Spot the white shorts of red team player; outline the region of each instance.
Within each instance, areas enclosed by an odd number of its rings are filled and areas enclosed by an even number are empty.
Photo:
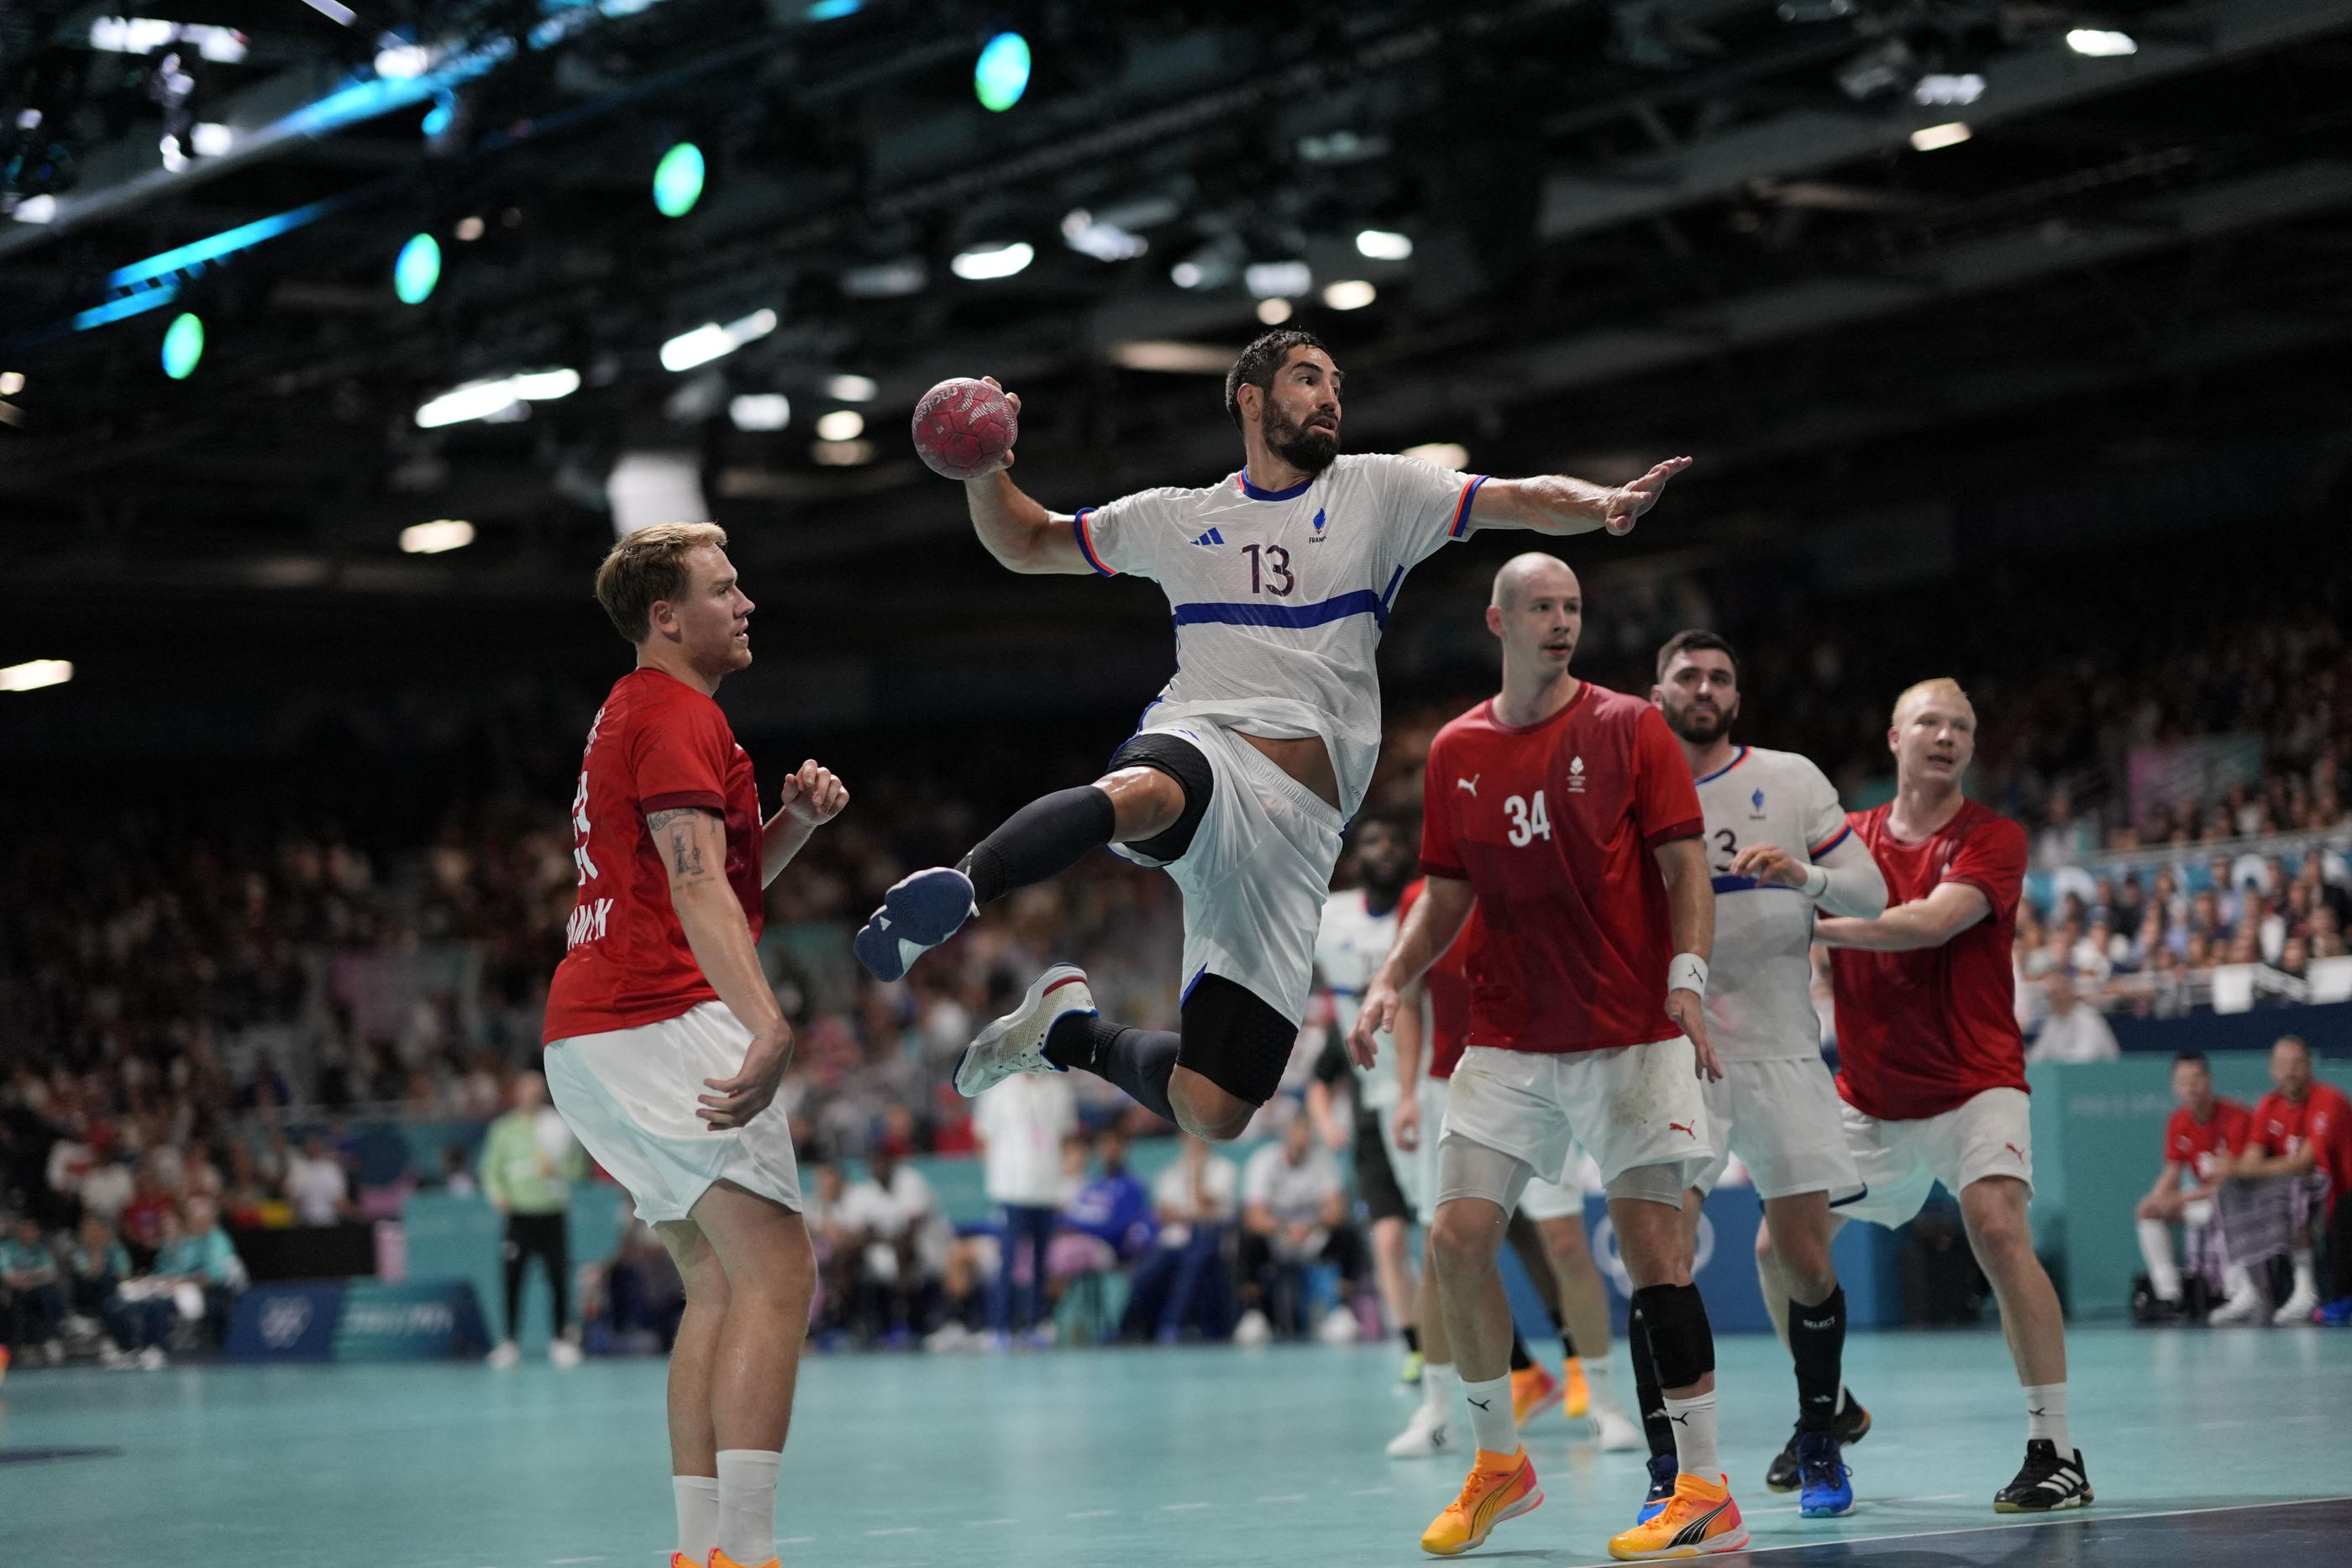
[[[1639,1166],[1678,1166],[1684,1185],[1711,1163],[1715,1149],[1695,1069],[1695,1050],[1689,1039],[1678,1036],[1666,1041],[1588,1051],[1550,1054],[1475,1046],[1466,1049],[1452,1078],[1444,1139],[1463,1138],[1517,1158],[1539,1179],[1564,1186],[1576,1183],[1580,1145],[1599,1166],[1604,1186]],[[1440,1201],[1463,1194],[1441,1190]]]
[[[710,1000],[659,1023],[551,1042],[542,1064],[552,1101],[589,1155],[632,1195],[638,1217],[650,1224],[685,1219],[709,1186],[724,1179],[799,1212],[803,1200],[787,1113],[777,1101],[740,1129],[713,1131],[695,1114],[708,1079],[730,1079],[741,1066],[751,1035],[723,1003]]]
[[[1993,1176],[2011,1176],[2032,1187],[2032,1167],[2029,1095],[2017,1088],[2002,1087],[1980,1092],[1955,1109],[1929,1118],[1899,1121],[1871,1118],[1847,1103],[1840,1103],[1846,1143],[1866,1190],[1852,1200],[1832,1202],[1837,1214],[1893,1228],[1906,1224],[1920,1211],[1936,1183],[1940,1181],[1956,1197],[1969,1183]]]

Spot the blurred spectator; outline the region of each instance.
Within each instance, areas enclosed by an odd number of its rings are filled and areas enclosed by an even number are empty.
[[[352,1216],[349,1177],[344,1165],[331,1149],[326,1135],[315,1130],[305,1136],[300,1154],[289,1160],[283,1186],[298,1224],[309,1227],[332,1226]]]
[[[1128,1143],[1124,1134],[1108,1127],[1095,1141],[1101,1171],[1081,1182],[1064,1200],[1051,1252],[1051,1273],[1058,1279],[1107,1271],[1140,1255],[1152,1239],[1154,1228],[1150,1193],[1126,1167]]]
[[[2026,1056],[2029,1061],[2085,1062],[2116,1059],[2121,1054],[2117,1041],[2106,1020],[2095,1009],[2080,1000],[2072,977],[2062,969],[2050,974],[2042,982],[2050,1011]]]
[[[95,1214],[86,1214],[72,1242],[60,1249],[73,1315],[102,1323],[107,1334],[100,1354],[110,1367],[137,1363],[151,1368],[163,1366],[171,1318],[169,1303],[160,1303],[161,1321],[123,1300],[121,1286],[132,1274],[131,1258],[106,1221]]]
[[[443,1150],[442,1173],[442,1188],[446,1195],[457,1197],[468,1197],[479,1196],[480,1188],[471,1167],[467,1150],[457,1145],[449,1145]]]
[[[97,1216],[110,1226],[117,1225],[134,1197],[137,1184],[127,1162],[97,1155],[81,1180],[78,1192],[84,1213]]]
[[[868,1156],[866,1179],[848,1186],[832,1217],[848,1239],[858,1266],[850,1291],[851,1311],[864,1338],[881,1333],[893,1346],[903,1345],[929,1326],[927,1321],[944,1270],[949,1233],[930,1186],[920,1174],[884,1148]]]
[[[1076,1096],[1065,1074],[1017,1074],[989,1090],[975,1103],[971,1125],[983,1161],[986,1196],[996,1207],[1003,1244],[991,1301],[990,1328],[997,1336],[1024,1333],[1035,1327],[1047,1276],[1047,1254],[1054,1234],[1060,1186],[1059,1155],[1064,1139],[1076,1128]]]
[[[68,1305],[57,1262],[37,1218],[27,1215],[20,1217],[0,1243],[0,1308],[5,1308],[8,1344],[13,1358],[23,1365],[63,1361],[64,1348],[59,1333]]]
[[[1152,1186],[1153,1208],[1159,1226],[1156,1246],[1135,1268],[1124,1328],[1129,1335],[1150,1334],[1162,1343],[1177,1343],[1187,1326],[1196,1326],[1204,1338],[1221,1338],[1230,1332],[1232,1304],[1223,1249],[1238,1209],[1240,1169],[1195,1135],[1182,1134],[1179,1159],[1163,1169]]]
[[[227,1233],[220,1225],[216,1205],[208,1197],[190,1197],[177,1213],[165,1217],[165,1242],[158,1251],[148,1279],[152,1288],[169,1291],[182,1319],[192,1324],[192,1333],[201,1343],[218,1344],[236,1297],[246,1288],[247,1271]]]
[[[593,1270],[583,1287],[586,1338],[602,1354],[667,1354],[674,1343],[685,1304],[683,1282],[676,1263],[651,1227],[631,1214],[623,1218],[619,1246],[614,1257]]]
[[[1293,1334],[1305,1333],[1308,1325],[1299,1321],[1302,1277],[1308,1265],[1328,1261],[1339,1268],[1345,1299],[1362,1272],[1363,1252],[1360,1239],[1348,1221],[1345,1188],[1330,1150],[1315,1139],[1311,1118],[1300,1113],[1285,1124],[1280,1143],[1256,1150],[1244,1168],[1241,1186],[1243,1207],[1237,1265],[1244,1312],[1235,1331],[1236,1343],[1265,1343],[1279,1325]]]
[[[489,1354],[489,1364],[500,1368],[517,1365],[522,1288],[530,1261],[541,1262],[552,1297],[553,1317],[550,1360],[560,1368],[577,1365],[581,1355],[573,1316],[566,1224],[572,1184],[585,1175],[586,1156],[561,1115],[550,1105],[545,1078],[535,1071],[517,1074],[511,1085],[512,1109],[489,1126],[479,1162],[481,1190],[503,1218],[503,1337]]]

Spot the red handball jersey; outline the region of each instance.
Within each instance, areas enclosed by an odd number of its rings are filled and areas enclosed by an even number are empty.
[[[761,930],[759,806],[751,765],[715,700],[662,671],[639,667],[615,684],[591,727],[572,812],[579,892],[567,928],[567,952],[551,982],[542,1039],[549,1041],[623,1030],[674,1018],[718,996],[698,967],[670,902],[667,873],[646,823],[648,813],[675,808],[699,808],[722,814],[727,849],[726,873],[757,941]]]
[[[1470,1019],[1469,981],[1465,967],[1467,955],[1478,939],[1479,916],[1475,904],[1455,940],[1425,974],[1423,981],[1429,998],[1430,1028],[1425,1046],[1425,1073],[1432,1079],[1443,1081],[1452,1077],[1465,1047]],[[1407,888],[1399,904],[1400,925],[1426,886],[1425,880],[1417,880]]]
[[[2252,1113],[2245,1141],[2236,1145],[2241,1151],[2250,1144],[2273,1155],[2293,1154],[2307,1144],[2315,1150],[2315,1168],[2329,1175],[2332,1196],[2352,1191],[2352,1101],[2331,1083],[2315,1080],[2300,1105],[2275,1091],[2265,1094]]]
[[[2243,1148],[2252,1119],[2245,1106],[2224,1097],[2216,1097],[2210,1120],[2199,1124],[2186,1105],[2175,1108],[2168,1124],[2164,1141],[2165,1161],[2184,1166],[2199,1186],[2208,1182],[2216,1155]]]
[[[1679,1034],[1663,1007],[1673,951],[1668,895],[1652,852],[1661,844],[1702,833],[1702,811],[1686,762],[1664,718],[1650,703],[1584,683],[1563,709],[1533,726],[1513,727],[1497,719],[1491,700],[1444,727],[1433,745],[1424,779],[1423,868],[1429,875],[1469,880],[1479,901],[1478,939],[1466,954],[1472,1017],[1466,1044],[1543,1053],[1578,1052],[1660,1041]]]
[[[1990,902],[1990,915],[1939,946],[1906,952],[1874,952],[1843,947],[1831,950],[1842,1096],[1864,1113],[1882,1120],[1918,1120],[1938,1115],[1992,1088],[2026,1089],[2022,1038],[2013,1010],[2012,937],[2029,851],[2022,827],[1969,800],[1942,830],[1917,844],[1899,840],[1887,825],[1892,803],[1849,816],[1849,822],[1874,855],[1886,881],[1889,908],[1925,898],[1948,881],[1976,885]]]

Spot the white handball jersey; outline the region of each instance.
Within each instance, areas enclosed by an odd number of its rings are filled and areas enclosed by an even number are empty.
[[[1704,814],[1706,847],[1717,897],[1714,946],[1705,1007],[1710,1040],[1726,1060],[1770,1061],[1819,1056],[1820,1021],[1811,998],[1810,952],[1814,904],[1803,893],[1727,873],[1739,852],[1759,842],[1779,846],[1801,864],[1811,864],[1848,835],[1847,817],[1832,786],[1812,762],[1798,754],[1742,746],[1727,768],[1695,780]]]
[[[1400,924],[1395,907],[1381,915],[1370,914],[1362,890],[1335,894],[1326,904],[1315,946],[1314,966],[1335,1002],[1335,1025],[1343,1037],[1353,1028],[1368,983],[1391,947]],[[1367,1070],[1349,1061],[1357,1075],[1360,1103],[1374,1111],[1392,1106],[1399,1098],[1393,1048],[1384,1038],[1375,1066]]]
[[[1336,771],[1344,815],[1353,816],[1368,789],[1381,738],[1381,713],[1374,655],[1405,572],[1449,540],[1466,534],[1472,498],[1484,478],[1394,455],[1340,455],[1324,472],[1286,490],[1263,491],[1239,472],[1209,487],[1146,490],[1075,515],[1076,540],[1096,571],[1152,578],[1169,595],[1177,635],[1177,672],[1141,719],[1139,728],[1183,720],[1217,724],[1271,738],[1322,738]]]

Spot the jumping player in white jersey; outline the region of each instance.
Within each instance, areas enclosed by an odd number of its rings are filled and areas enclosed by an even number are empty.
[[[1181,1031],[1144,1030],[1100,1020],[1082,970],[1056,964],[1041,976],[1014,1011],[984,1029],[958,1063],[956,1087],[975,1095],[1012,1073],[1089,1069],[1199,1137],[1230,1142],[1276,1089],[1307,1007],[1313,946],[1345,823],[1369,787],[1382,733],[1375,653],[1406,571],[1447,542],[1477,528],[1524,528],[1552,535],[1627,531],[1689,459],[1677,456],[1614,488],[1559,476],[1496,481],[1395,455],[1339,455],[1342,375],[1321,340],[1302,330],[1266,333],[1244,350],[1226,379],[1225,408],[1244,439],[1245,465],[1212,486],[1147,490],[1069,517],[1047,511],[999,470],[965,485],[979,538],[1010,570],[1150,576],[1168,591],[1178,637],[1178,671],[1098,780],[1034,800],[985,838],[955,867],[919,871],[894,886],[856,940],[857,956],[877,977],[893,979],[997,896],[1057,874],[1097,846],[1169,871],[1185,895]]]
[[[1851,832],[1834,787],[1806,757],[1733,743],[1729,734],[1739,711],[1738,664],[1728,643],[1710,631],[1681,632],[1660,649],[1653,698],[1680,741],[1699,793],[1716,897],[1716,936],[1706,1009],[1709,1034],[1725,1063],[1725,1077],[1702,1083],[1717,1157],[1693,1180],[1694,1197],[1704,1200],[1737,1153],[1763,1200],[1778,1268],[1765,1276],[1765,1301],[1795,1361],[1799,1396],[1797,1429],[1767,1477],[1772,1490],[1799,1490],[1804,1518],[1849,1514],[1854,1497],[1839,1446],[1866,1434],[1870,1418],[1858,1404],[1841,1403],[1845,1303],[1831,1256],[1833,1198],[1859,1197],[1861,1184],[1845,1143],[1835,1085],[1821,1054],[1819,1019],[1810,998],[1810,954],[1815,912],[1868,919],[1885,909],[1886,885],[1867,847]],[[1697,1203],[1685,1209],[1696,1225]]]
[[[1315,976],[1333,1004],[1333,1047],[1354,1073],[1353,1155],[1357,1193],[1371,1220],[1371,1252],[1383,1310],[1405,1343],[1405,1383],[1418,1382],[1421,1358],[1409,1233],[1413,1206],[1401,1184],[1399,1171],[1414,1155],[1398,1146],[1393,1130],[1399,1100],[1398,1075],[1391,1054],[1369,1068],[1355,1065],[1341,1043],[1353,1025],[1364,987],[1394,942],[1401,896],[1415,873],[1415,848],[1401,828],[1383,818],[1366,818],[1354,826],[1354,853],[1360,886],[1331,896],[1325,905],[1314,949]]]

